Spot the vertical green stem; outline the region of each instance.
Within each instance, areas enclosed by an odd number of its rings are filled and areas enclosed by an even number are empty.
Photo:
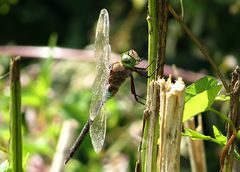
[[[21,172],[23,171],[22,166],[22,140],[21,125],[22,121],[21,110],[21,96],[20,75],[20,57],[16,57],[11,59],[10,70],[10,90],[11,98],[10,113],[11,117],[10,128],[11,135],[10,139],[11,165],[12,171],[17,172]]]
[[[143,136],[141,155],[141,171],[146,172],[155,171],[156,167],[153,163],[156,162],[156,157],[157,139],[155,139],[154,134],[156,123],[148,117],[151,116],[154,117],[152,113],[152,112],[147,113],[145,112],[148,116],[145,124]],[[149,64],[153,62],[153,64],[148,68],[148,72],[150,76],[154,71],[156,67],[157,57],[158,40],[158,36],[157,9],[157,1],[155,0],[149,0],[148,3],[148,14],[147,18],[148,26],[148,62]],[[152,97],[151,94],[153,90],[151,90],[150,85],[150,81],[156,79],[156,75],[154,75],[148,80],[148,84],[147,88],[148,88],[147,94],[148,100]],[[156,119],[155,122],[157,121]]]
[[[158,33],[157,31],[158,27],[157,18],[157,4],[156,0],[149,0],[148,3],[148,14],[147,18],[148,26],[148,62],[149,64],[154,61],[153,65],[151,65],[148,69],[149,74],[152,74],[154,71],[156,67],[157,51]],[[155,78],[154,74],[149,80],[148,83],[153,79],[155,79]]]
[[[141,166],[141,170],[137,170],[135,171],[151,172],[155,172],[157,169],[157,145],[159,134],[159,91],[156,85],[152,80],[156,80],[157,76],[163,76],[163,70],[165,55],[166,37],[167,27],[166,22],[167,24],[167,14],[168,10],[167,5],[168,0],[148,0],[148,14],[147,18],[148,26],[148,63],[153,63],[148,69],[149,75],[150,75],[157,70],[156,74],[149,78],[148,82],[147,99],[147,108],[144,113],[144,125],[143,136],[141,144],[140,162]]]

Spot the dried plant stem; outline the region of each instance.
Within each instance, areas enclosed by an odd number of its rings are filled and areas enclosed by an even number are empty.
[[[158,123],[159,115],[159,87],[156,83],[156,82],[153,81],[150,83],[149,94],[148,108],[147,110],[148,114],[147,129],[144,134],[148,137],[145,137],[143,144],[145,148],[145,149],[142,150],[145,152],[144,160],[145,158],[143,169],[143,171],[150,172],[155,172],[157,168],[157,145],[159,134],[159,121]]]
[[[186,138],[188,139],[189,160],[190,158],[191,170],[193,172],[207,172],[206,158],[205,153],[204,144],[203,140],[191,140],[190,138]],[[191,119],[187,121],[184,123],[184,127],[194,130],[196,130],[201,133],[203,132],[202,117],[201,115],[198,115],[198,125],[196,128],[194,119]]]
[[[239,69],[238,65],[232,74],[232,76],[230,88],[231,93],[230,104],[230,111],[228,117],[232,122],[235,128],[235,129],[232,128],[230,124],[228,124],[227,129],[227,142],[221,154],[220,163],[221,167],[220,171],[222,170],[225,172],[231,172],[233,168],[233,161],[234,163],[233,153],[235,145],[234,146],[234,141],[236,137],[237,133],[236,129],[239,129],[240,125],[239,105],[240,105],[239,99],[240,95],[240,67]]]
[[[75,139],[74,136],[75,136],[78,125],[77,121],[72,119],[73,120],[67,120],[63,123],[59,138],[55,154],[54,155],[51,167],[50,172],[63,172],[64,170],[64,163],[66,155],[67,151],[68,153],[69,148],[74,140]]]
[[[162,78],[164,71],[165,58],[166,46],[167,33],[168,23],[168,0],[158,0],[157,3],[158,3],[157,7],[158,17],[158,57],[158,62],[157,60],[158,69],[156,75],[157,76],[161,76]]]
[[[135,171],[151,172],[160,171],[165,172],[170,171],[174,171],[178,172],[180,168],[180,143],[181,139],[182,119],[184,103],[185,86],[181,78],[173,84],[170,78],[166,83],[164,79],[160,79],[156,81],[151,81],[149,88],[149,98],[147,104],[148,107],[144,114],[144,118],[148,120],[147,126],[144,131],[144,135],[146,135],[142,141],[142,148],[140,149],[142,158],[141,164],[138,163],[136,167]],[[141,169],[139,166],[141,165]]]
[[[160,79],[156,82],[159,84],[160,92],[160,96],[159,125],[160,125],[159,132],[159,137],[158,146],[159,144],[158,153],[158,157],[157,171],[164,172],[171,172],[169,171],[180,172],[180,146],[181,140],[182,122],[184,103],[185,90],[185,86],[180,77],[173,85],[170,77],[166,82],[164,79]]]

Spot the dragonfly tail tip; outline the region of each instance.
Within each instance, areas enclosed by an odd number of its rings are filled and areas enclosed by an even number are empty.
[[[71,157],[69,156],[64,162],[65,166],[66,165],[68,161],[69,161]]]

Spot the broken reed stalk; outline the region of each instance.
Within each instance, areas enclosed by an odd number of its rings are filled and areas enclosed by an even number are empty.
[[[158,152],[157,159],[158,163],[157,164],[157,171],[164,172],[172,172],[170,171],[179,172],[180,170],[180,145],[181,141],[182,123],[183,111],[184,107],[185,85],[180,77],[175,83],[172,84],[171,77],[166,81],[163,79],[159,79],[155,82],[157,83],[160,91],[160,95],[159,124],[160,126],[159,131]]]
[[[21,172],[23,171],[22,164],[22,137],[21,126],[22,122],[21,105],[21,94],[20,73],[20,57],[15,57],[11,59],[10,66],[10,97],[11,101],[10,110],[10,135],[11,133],[10,140],[10,155],[11,159],[10,164],[13,172]]]
[[[157,144],[159,132],[159,122],[158,120],[159,116],[158,111],[159,113],[159,91],[155,85],[149,83],[154,83],[158,76],[163,76],[165,57],[166,42],[167,30],[168,0],[148,0],[148,14],[147,18],[148,26],[148,63],[153,63],[148,69],[148,74],[151,75],[157,68],[157,72],[153,76],[148,79],[147,104],[148,108],[144,113],[143,126],[143,130],[142,132],[143,136],[142,140],[140,144],[139,157],[136,167],[135,171],[151,172],[155,172],[157,168]]]
[[[147,104],[147,108],[144,114],[144,120],[148,119],[147,128],[145,126],[144,135],[147,135],[146,140],[144,136],[140,144],[142,147],[140,155],[144,155],[143,160],[141,158],[135,171],[138,172],[154,172],[156,171],[169,172],[173,171],[178,172],[180,168],[180,148],[182,125],[182,120],[184,104],[185,86],[181,78],[180,78],[174,83],[171,82],[171,77],[166,81],[163,79],[159,79],[156,81],[151,81],[149,88],[149,98]]]
[[[144,123],[146,118],[146,126],[144,129],[144,136],[142,142],[142,151],[141,149],[143,155],[142,158],[143,158],[141,170],[143,172],[155,172],[157,169],[157,149],[159,134],[159,91],[157,83],[155,81],[151,81],[149,87],[149,95],[147,103],[147,108],[144,112],[144,120],[143,124]]]
[[[149,172],[154,171],[155,167],[151,165],[153,165],[154,161],[156,161],[156,153],[152,153],[157,151],[157,141],[156,139],[153,141],[151,137],[153,137],[151,136],[155,134],[155,123],[151,123],[152,119],[149,117],[158,119],[157,118],[152,112],[150,115],[148,110],[145,110],[143,120],[142,138],[140,143],[139,146],[138,158],[135,169],[136,172],[142,171],[143,172]],[[147,18],[148,26],[148,63],[151,64],[148,69],[148,75],[151,75],[155,71],[156,67],[157,58],[158,46],[158,26],[157,5],[157,0],[148,0],[148,14],[146,20]],[[150,84],[152,80],[156,80],[156,75],[153,75],[148,79],[147,92],[147,105],[149,101],[149,100],[154,101],[150,98],[152,97],[150,92],[151,92]],[[153,131],[149,137],[149,131]],[[153,136],[154,138],[158,137]]]

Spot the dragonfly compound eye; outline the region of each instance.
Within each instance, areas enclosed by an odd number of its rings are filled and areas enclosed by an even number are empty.
[[[122,54],[121,59],[122,64],[127,67],[131,68],[133,67],[139,63],[139,59],[140,59],[135,51],[131,50],[129,51],[128,51]],[[136,53],[133,53],[134,52]],[[135,56],[132,56],[133,55]]]

